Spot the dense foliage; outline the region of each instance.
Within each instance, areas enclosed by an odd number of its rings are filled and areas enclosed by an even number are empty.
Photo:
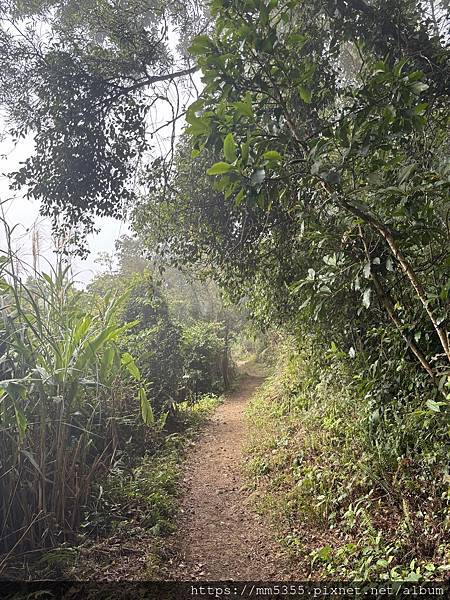
[[[8,256],[2,256],[1,394],[0,398],[1,490],[1,549],[5,551],[48,546],[67,539],[79,526],[83,508],[89,497],[92,477],[101,475],[124,445],[134,428],[139,441],[139,403],[144,421],[150,424],[154,421],[145,386],[131,356],[119,353],[118,339],[130,325],[118,323],[117,314],[123,299],[111,295],[105,299],[100,311],[84,311],[81,305],[79,295],[70,282],[67,269],[61,266],[52,274],[42,274],[25,283],[19,276]],[[122,382],[128,369],[136,385],[128,386]],[[138,387],[139,402],[136,397]]]
[[[89,286],[90,302],[95,304],[97,299],[101,298],[107,289],[128,289],[129,293],[121,314],[122,321],[136,323],[121,337],[121,348],[136,357],[136,363],[149,385],[153,402],[158,411],[176,411],[176,404],[185,400],[193,400],[205,393],[220,392],[229,386],[232,373],[230,349],[232,339],[242,318],[237,309],[229,306],[222,297],[217,287],[209,281],[198,282],[188,271],[179,271],[160,262],[158,270],[153,263],[145,259],[129,238],[124,238],[117,243],[121,251],[117,271],[99,276]],[[138,273],[131,266],[131,262],[138,266]]]
[[[226,360],[229,351],[222,321],[187,319],[175,320],[162,287],[148,269],[141,273],[100,275],[85,292],[76,288],[70,274],[70,266],[61,260],[50,273],[35,272],[18,260],[10,247],[1,256],[0,390],[0,522],[0,551],[5,553],[0,563],[0,570],[4,570],[11,554],[73,543],[81,526],[91,528],[100,524],[100,516],[92,517],[103,489],[99,482],[108,481],[109,474],[120,471],[125,479],[141,457],[149,463],[169,432],[185,427],[186,412],[205,395],[222,392],[230,383],[230,370]],[[12,232],[6,227],[7,241]]]
[[[278,327],[311,344],[311,361],[328,350],[346,358],[349,377],[340,384],[350,386],[352,399],[361,407],[356,417],[367,458],[367,477],[350,479],[349,501],[364,502],[365,494],[384,497],[392,506],[408,512],[410,499],[415,497],[411,527],[424,530],[434,553],[448,530],[449,339],[448,332],[450,279],[448,101],[449,52],[447,43],[448,5],[411,2],[348,2],[253,0],[246,2],[217,0],[211,4],[215,19],[215,33],[197,37],[190,48],[201,66],[205,88],[189,110],[187,130],[169,186],[151,191],[134,212],[134,226],[143,241],[182,262],[192,263],[211,273],[237,298],[245,296],[252,314],[263,328]],[[343,437],[357,435],[334,410],[331,398],[317,396],[331,428],[334,417],[343,425]],[[353,468],[359,451],[353,449],[347,458],[338,456],[335,470]],[[404,543],[397,557],[406,549],[410,557],[430,556],[430,550]],[[304,373],[292,374],[292,385],[303,386]],[[335,515],[340,527],[347,506],[344,501]],[[325,379],[332,367],[326,362],[317,366],[315,378],[323,368]],[[309,491],[319,504],[322,491],[313,486]],[[435,518],[438,535],[426,525]],[[347,575],[354,568],[356,557],[351,555]],[[337,495],[340,478],[329,487]],[[334,438],[330,429],[323,453]],[[311,466],[313,478],[323,467]],[[431,508],[415,504],[420,497]],[[437,561],[446,561],[441,547]]]
[[[384,402],[384,407],[367,397],[367,380],[358,375],[354,360],[363,361],[362,355],[353,360],[315,335],[305,333],[299,338],[283,335],[276,340],[276,364],[273,374],[250,404],[248,414],[251,424],[248,470],[258,498],[258,508],[273,520],[283,544],[299,563],[300,571],[314,578],[417,581],[424,579],[446,579],[449,570],[448,519],[449,481],[447,466],[449,450],[447,426],[438,412],[424,408],[420,393],[408,396],[407,409],[401,397]]]
[[[221,274],[227,283],[269,285],[274,308],[284,320],[301,307],[319,316],[342,299],[343,311],[336,311],[336,328],[349,339],[347,306],[360,299],[363,307],[370,309],[373,298],[401,335],[425,371],[442,387],[450,353],[445,323],[448,294],[448,228],[446,212],[448,193],[448,163],[446,156],[447,95],[435,81],[442,78],[449,61],[441,39],[430,34],[437,71],[417,70],[416,55],[397,56],[403,49],[394,45],[389,55],[377,61],[376,48],[350,31],[342,40],[336,39],[327,14],[312,2],[309,11],[293,2],[284,4],[260,2],[243,9],[234,3],[216,4],[217,32],[215,38],[197,37],[191,49],[199,58],[206,86],[201,98],[190,108],[188,132],[194,137],[195,148],[192,170],[185,152],[180,155],[180,168],[174,175],[172,199],[156,195],[148,206],[164,204],[159,213],[165,225],[163,239],[171,252],[191,260],[208,258],[214,264],[220,254]],[[198,178],[205,161],[211,160],[211,155],[224,157],[209,169],[209,175],[218,177],[215,194],[209,193],[209,182]],[[136,227],[145,233],[153,224],[145,219],[145,207],[137,210]],[[357,65],[348,74],[342,67],[344,49],[352,55]],[[415,22],[411,14],[395,11],[412,26]],[[417,19],[416,28],[423,35],[428,25]],[[185,235],[176,237],[175,229],[183,225]],[[205,222],[197,232],[193,227],[201,218]],[[253,20],[262,11],[263,19]],[[286,287],[290,297],[286,304]]]
[[[151,138],[163,124],[157,120],[153,128],[148,126],[148,118],[157,119],[152,109],[157,101],[167,114],[164,118],[173,128],[182,111],[174,82],[187,77],[195,71],[185,51],[187,40],[203,26],[202,9],[197,2],[134,0],[127,2],[80,1],[58,2],[51,0],[23,1],[7,0],[0,5],[0,105],[6,120],[6,130],[18,139],[33,135],[34,151],[13,176],[14,186],[26,189],[28,195],[41,201],[42,212],[52,219],[54,227],[64,238],[67,247],[80,251],[84,246],[85,234],[93,228],[95,215],[123,216],[135,194],[136,172],[142,156],[153,151]],[[170,35],[177,38],[177,48],[170,43]]]

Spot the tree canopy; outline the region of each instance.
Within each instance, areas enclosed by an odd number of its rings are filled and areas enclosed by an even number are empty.
[[[188,149],[180,151],[178,171],[173,175],[172,194],[152,194],[146,206],[157,206],[162,222],[160,242],[173,255],[219,266],[218,276],[233,286],[239,281],[245,294],[251,287],[258,311],[266,318],[269,305],[282,321],[302,312],[337,323],[348,340],[351,329],[365,330],[368,325],[364,310],[375,313],[368,320],[389,319],[424,370],[442,388],[442,363],[448,365],[450,354],[445,321],[449,297],[448,162],[448,50],[437,21],[428,19],[421,4],[407,2],[387,4],[254,1],[244,3],[215,1],[216,29],[214,35],[197,37],[191,47],[202,70],[205,89],[189,110],[186,147],[194,147],[190,158]],[[135,211],[136,228],[143,233],[156,230],[143,205]],[[207,164],[209,178],[200,176]],[[438,11],[444,21],[444,5]],[[215,191],[209,192],[213,178]]]
[[[135,194],[138,167],[145,151],[151,156],[152,136],[162,124],[151,127],[149,116],[157,102],[167,106],[167,121],[173,125],[182,111],[183,94],[172,84],[194,73],[195,67],[184,48],[195,30],[203,27],[202,11],[197,2],[160,2],[156,0],[134,0],[130,2],[107,2],[92,0],[61,3],[43,0],[35,2],[3,2],[0,11],[0,102],[5,112],[9,131],[17,140],[31,134],[34,142],[34,152],[13,176],[14,187],[26,187],[28,195],[41,200],[41,212],[52,219],[54,227],[71,240],[73,249],[81,249],[85,234],[92,229],[94,216],[123,217]]]

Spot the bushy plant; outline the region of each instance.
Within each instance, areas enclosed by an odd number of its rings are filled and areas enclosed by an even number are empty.
[[[125,298],[107,294],[98,310],[87,311],[81,299],[82,293],[74,288],[67,266],[61,260],[49,274],[34,272],[29,276],[19,276],[17,260],[10,251],[1,256],[0,300],[1,304],[0,362],[0,548],[6,552],[50,546],[72,537],[79,525],[83,508],[88,500],[93,479],[106,472],[125,442],[121,434],[130,432],[139,437],[142,426],[140,412],[146,424],[153,421],[144,383],[130,355],[121,355],[118,340],[132,324],[118,322]],[[125,373],[133,374],[130,383],[126,385],[122,381]]]
[[[224,363],[225,345],[220,333],[221,326],[217,323],[208,323],[200,321],[191,326],[186,327],[183,332],[184,378],[184,388],[186,396],[195,400],[201,395],[211,391],[217,393],[222,392],[226,384],[228,373],[223,372],[227,367]]]
[[[303,334],[297,338],[287,337],[278,352],[279,362],[275,373],[249,408],[249,416],[254,432],[250,446],[250,471],[255,485],[264,489],[264,508],[281,523],[286,544],[306,561],[315,574],[327,572],[329,576],[391,579],[408,578],[413,579],[444,577],[450,559],[448,511],[449,482],[446,457],[449,451],[447,410],[442,404],[438,407],[423,397],[419,387],[413,386],[406,402],[400,392],[384,395],[383,405],[379,404],[379,378],[369,379],[362,359],[356,359],[310,334]],[[385,384],[394,393],[395,374]],[[327,541],[320,545],[317,538]]]
[[[180,398],[180,390],[182,386],[183,362],[180,328],[169,320],[160,319],[150,327],[135,331],[133,330],[124,336],[121,343],[124,349],[128,349],[136,358],[136,362],[143,376],[148,382],[149,396],[156,412],[161,413],[168,409],[171,410],[173,406]]]

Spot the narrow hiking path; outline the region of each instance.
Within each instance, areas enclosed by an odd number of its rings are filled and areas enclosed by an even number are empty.
[[[243,449],[247,436],[244,412],[247,402],[262,382],[261,378],[246,375],[242,380],[238,390],[228,396],[205,427],[187,460],[184,479],[185,493],[181,502],[177,528],[173,540],[173,553],[169,578],[179,580],[197,579],[202,580],[279,580],[289,578],[289,567],[274,539],[274,535],[260,517],[250,509],[249,493],[246,489],[243,471],[244,456]]]

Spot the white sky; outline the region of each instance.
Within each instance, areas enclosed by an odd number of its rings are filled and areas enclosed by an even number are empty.
[[[32,153],[33,149],[32,139],[20,142],[15,148],[11,140],[6,140],[0,143],[0,201],[9,200],[4,206],[6,218],[10,226],[16,226],[13,235],[13,242],[14,248],[25,262],[32,263],[32,255],[31,248],[33,227],[39,232],[41,260],[40,265],[41,269],[45,271],[45,259],[52,261],[53,254],[51,239],[51,227],[49,221],[39,214],[39,202],[27,199],[24,191],[17,192],[9,189],[9,178],[4,174],[15,170],[23,160]],[[83,260],[75,258],[73,262],[73,270],[76,275],[76,279],[83,283],[89,282],[95,274],[101,271],[101,266],[94,261],[100,252],[113,252],[115,240],[129,230],[125,223],[109,218],[102,218],[95,221],[100,233],[89,236],[89,247],[91,252],[87,259]],[[0,227],[0,248],[5,249],[5,232]]]

